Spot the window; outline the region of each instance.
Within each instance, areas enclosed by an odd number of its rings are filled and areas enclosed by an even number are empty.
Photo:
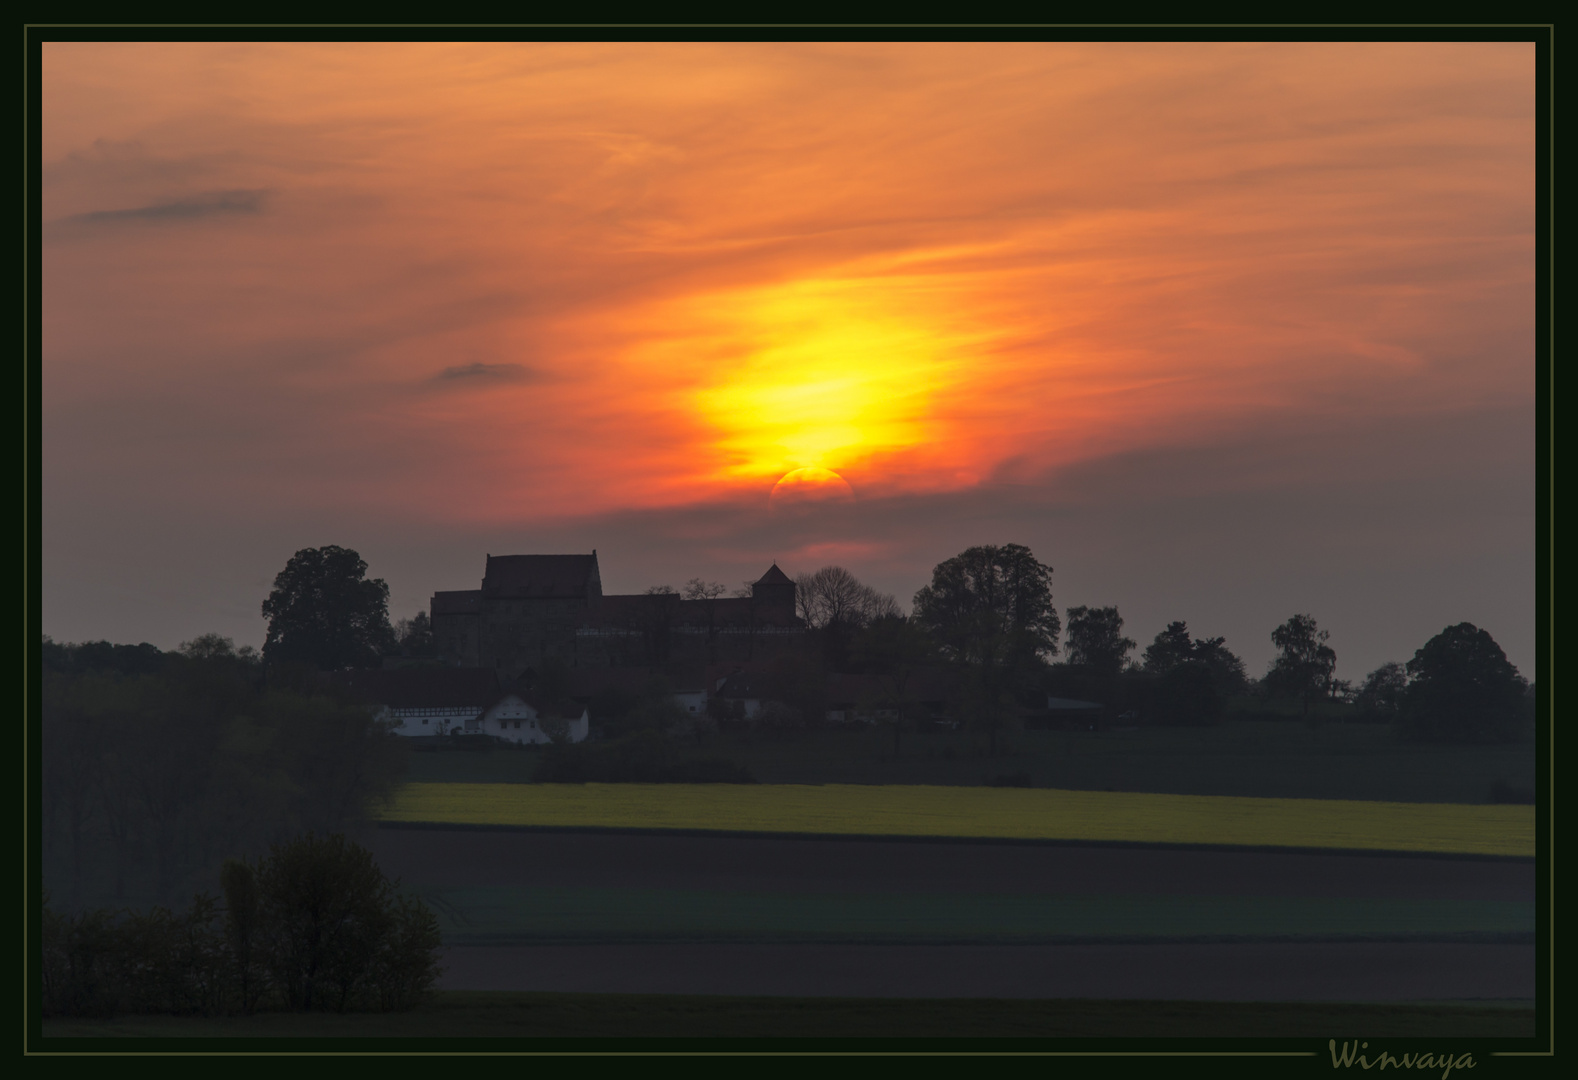
[[[424,726],[428,724],[428,719],[425,717],[422,718],[422,723]]]

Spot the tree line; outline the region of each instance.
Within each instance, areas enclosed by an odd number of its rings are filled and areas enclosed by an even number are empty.
[[[211,884],[224,857],[262,851],[268,844],[304,830],[335,832],[364,819],[370,802],[390,793],[406,772],[403,741],[384,734],[365,707],[339,694],[308,667],[281,661],[266,668],[256,654],[212,633],[182,644],[177,652],[162,652],[152,646],[64,645],[44,639],[42,653],[43,853],[47,887],[70,909],[92,903],[168,902]]]

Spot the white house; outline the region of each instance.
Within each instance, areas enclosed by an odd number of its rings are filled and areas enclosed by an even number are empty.
[[[736,714],[754,720],[768,696],[765,676],[758,673],[739,671],[717,680],[714,690],[716,696],[732,709],[737,704],[742,712]]]
[[[335,682],[376,709],[375,717],[389,726],[393,733],[406,736],[439,736],[453,733],[486,734],[519,743],[551,741],[549,731],[560,722],[571,741],[583,741],[589,732],[589,717],[585,707],[575,706],[566,717],[519,690],[501,686],[495,670],[478,668],[411,668],[340,672],[333,677]]]
[[[552,741],[552,731],[560,726],[570,742],[581,742],[587,738],[590,727],[588,710],[580,705],[578,715],[567,715],[532,700],[527,696],[514,691],[506,693],[486,709],[466,730],[518,743],[546,743]]]

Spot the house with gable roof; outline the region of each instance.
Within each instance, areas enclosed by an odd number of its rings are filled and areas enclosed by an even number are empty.
[[[416,737],[458,734],[487,735],[515,743],[547,743],[554,731],[561,731],[573,742],[583,741],[590,731],[589,714],[583,705],[555,706],[542,701],[525,688],[502,684],[493,670],[482,668],[407,668],[342,671],[330,675],[332,682],[375,710],[375,717],[397,735]]]

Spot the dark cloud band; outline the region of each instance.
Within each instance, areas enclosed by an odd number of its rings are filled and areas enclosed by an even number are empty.
[[[93,224],[134,221],[150,221],[154,222],[190,220],[216,216],[260,213],[268,193],[265,189],[250,190],[229,190],[204,193],[177,200],[129,209],[93,212],[76,215],[66,219],[71,222]]]

